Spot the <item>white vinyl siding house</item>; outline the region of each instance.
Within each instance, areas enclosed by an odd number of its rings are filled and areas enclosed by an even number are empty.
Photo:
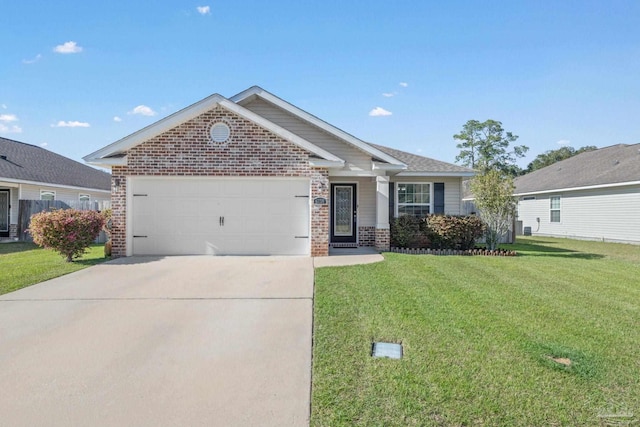
[[[525,200],[521,197],[518,203],[518,219],[524,227],[531,227],[532,235],[574,238],[596,240],[635,243],[640,243],[640,184],[628,186],[604,189],[597,189],[563,192],[560,202],[560,222],[551,221],[550,213],[551,197],[557,197],[557,194],[549,195],[542,194],[531,200]]]
[[[619,144],[581,154],[517,178],[515,195],[518,199],[518,219],[523,229],[530,227],[532,235],[586,239],[640,244],[640,144],[627,145]]]
[[[9,139],[0,137],[0,207],[0,239],[24,238],[31,210],[30,204],[22,201],[55,201],[54,205],[94,209],[102,209],[109,204],[111,197],[111,178],[109,174],[82,164],[40,147]],[[81,194],[86,201],[87,195],[92,203],[79,206]],[[37,210],[46,208],[47,203],[35,204]],[[5,229],[8,222],[10,230]]]

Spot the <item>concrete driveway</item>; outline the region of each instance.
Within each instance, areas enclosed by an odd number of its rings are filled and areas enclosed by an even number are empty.
[[[116,260],[8,294],[0,296],[0,425],[11,426],[308,426],[310,398],[312,328],[313,259],[301,257],[203,257],[132,258]]]

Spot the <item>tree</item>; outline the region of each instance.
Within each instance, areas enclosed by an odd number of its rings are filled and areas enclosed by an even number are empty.
[[[507,233],[516,209],[516,201],[513,195],[515,187],[511,176],[507,176],[496,170],[491,170],[475,176],[471,181],[470,187],[475,199],[474,202],[481,218],[486,223],[485,238],[486,245],[489,250],[496,250],[502,236]]]
[[[82,255],[98,236],[104,224],[104,216],[94,211],[83,211],[72,209],[39,212],[31,216],[29,230],[34,242],[41,247],[53,249],[65,257],[67,262],[71,262]]]
[[[539,155],[530,163],[525,171],[527,173],[540,169],[555,163],[585,152],[596,150],[597,146],[585,146],[578,149],[577,150],[570,146],[566,146],[555,150],[549,150]]]
[[[518,175],[520,169],[515,163],[517,159],[523,157],[529,148],[523,145],[510,147],[510,144],[517,140],[518,136],[503,130],[501,122],[493,120],[482,122],[475,120],[469,120],[463,127],[461,132],[453,136],[456,140],[462,141],[456,145],[461,151],[456,160],[468,167],[484,172],[495,169],[512,176]]]

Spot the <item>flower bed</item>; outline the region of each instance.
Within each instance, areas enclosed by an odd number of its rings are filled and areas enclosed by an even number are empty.
[[[493,251],[482,248],[477,248],[465,250],[443,249],[435,249],[409,248],[391,247],[390,252],[406,254],[423,255],[436,255],[440,256],[447,255],[470,256],[517,256],[517,252],[501,249],[493,250]]]

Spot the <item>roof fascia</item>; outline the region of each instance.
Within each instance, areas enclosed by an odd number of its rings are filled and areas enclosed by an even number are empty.
[[[140,144],[145,141],[163,133],[178,125],[203,113],[211,109],[225,99],[225,98],[218,94],[214,94],[158,121],[111,144],[82,158],[89,164],[96,160],[105,158],[111,155],[125,151]]]
[[[303,120],[308,122],[325,131],[371,155],[391,164],[404,165],[401,161],[373,147],[365,142],[295,106],[287,102],[263,89],[258,86],[254,86],[228,99],[237,104],[250,97],[255,96],[259,97],[279,107]]]
[[[457,177],[472,177],[477,174],[474,172],[433,172],[411,171],[404,171],[406,172],[401,172],[394,176],[407,177],[434,177],[438,176]]]
[[[2,182],[20,184],[43,186],[53,187],[77,190],[83,190],[95,192],[100,192],[109,194],[112,192],[109,190],[100,189],[67,185],[51,183],[35,181],[23,180],[18,179],[6,178],[2,177],[0,180]]]
[[[287,130],[235,103],[230,101],[218,94],[214,94],[132,134],[101,149],[84,157],[85,162],[98,165],[123,165],[111,160],[107,160],[106,157],[128,150],[185,122],[213,108],[218,105],[247,119],[306,150],[327,160],[338,161],[343,160]]]
[[[595,185],[578,187],[571,187],[552,189],[536,191],[528,192],[514,193],[514,196],[522,196],[542,194],[549,193],[555,193],[573,191],[588,190],[595,189],[612,188],[619,187],[636,185],[640,185],[640,181],[629,181],[627,182]]]
[[[279,136],[318,156],[330,161],[345,163],[344,160],[315,145],[308,141],[274,123],[234,102],[225,99],[219,103],[220,106],[243,117],[248,120],[253,122]]]

